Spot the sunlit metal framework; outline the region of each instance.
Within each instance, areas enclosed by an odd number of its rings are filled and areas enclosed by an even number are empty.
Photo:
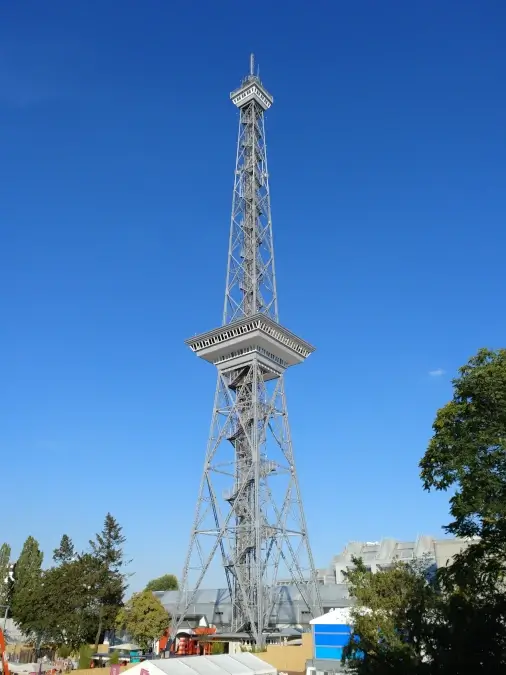
[[[286,368],[301,362],[315,349],[279,324],[264,121],[264,113],[274,102],[254,71],[254,61],[252,55],[249,74],[231,97],[240,114],[223,322],[221,327],[188,340],[187,344],[200,357],[216,366],[218,374],[212,421],[190,543],[182,576],[181,591],[172,625],[175,634],[214,560],[221,560],[232,605],[231,631],[248,631],[257,645],[262,645],[276,605],[287,579],[298,589],[309,617],[322,613],[316,573],[308,538],[307,528],[292,447],[283,378]]]

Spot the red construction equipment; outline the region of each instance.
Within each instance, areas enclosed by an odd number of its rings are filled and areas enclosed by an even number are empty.
[[[6,648],[4,635],[2,629],[0,629],[0,647],[3,675],[9,675],[9,670],[6,652]]]
[[[178,656],[201,655],[207,655],[211,654],[212,643],[201,639],[205,636],[216,634],[216,628],[204,627],[197,627],[187,631],[189,632],[181,631],[176,637],[175,643],[171,646],[170,653]],[[165,651],[169,640],[169,628],[159,640],[159,652]]]

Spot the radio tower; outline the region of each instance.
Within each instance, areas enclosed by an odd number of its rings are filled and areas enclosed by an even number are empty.
[[[255,72],[252,54],[249,74],[229,97],[239,109],[239,125],[223,321],[221,327],[187,340],[186,344],[200,357],[216,366],[218,377],[212,421],[191,539],[182,577],[181,593],[172,626],[174,633],[195,602],[197,592],[213,560],[221,558],[232,605],[231,630],[249,632],[256,645],[264,644],[266,629],[276,621],[276,607],[287,585],[294,586],[299,593],[307,619],[322,613],[319,593],[293,454],[284,389],[283,374],[288,367],[303,362],[315,349],[279,324],[264,123],[264,113],[274,102]]]

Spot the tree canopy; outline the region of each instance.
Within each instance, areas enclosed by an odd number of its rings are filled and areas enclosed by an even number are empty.
[[[345,658],[356,672],[363,674],[373,673],[380,675],[389,673],[401,675],[422,672],[425,655],[429,649],[424,618],[434,608],[436,596],[434,584],[427,568],[423,563],[410,565],[398,561],[390,568],[373,573],[367,569],[361,559],[353,558],[354,568],[346,574],[350,593],[356,602],[351,611],[354,632],[345,653]]]
[[[0,549],[0,610],[1,614],[4,614],[5,609],[10,603],[9,595],[10,597],[11,582],[9,576],[11,552],[11,548],[7,543],[3,543]]]
[[[95,540],[90,540],[91,553],[97,564],[99,579],[97,586],[97,596],[99,617],[95,642],[95,649],[97,649],[104,627],[112,627],[115,623],[127,586],[126,581],[127,577],[123,568],[129,563],[125,559],[123,546],[126,540],[122,532],[122,528],[109,512],[105,518],[102,531],[96,534]]]
[[[61,539],[60,544],[58,548],[54,550],[53,555],[53,559],[55,563],[70,563],[75,559],[76,555],[73,543],[69,536],[67,534],[63,534]]]
[[[422,480],[425,489],[446,490],[454,487],[456,491],[450,500],[450,510],[453,520],[446,528],[448,532],[460,537],[481,537],[502,547],[506,541],[506,349],[492,351],[483,348],[459,370],[459,376],[453,380],[454,393],[451,401],[438,411],[433,425],[434,433],[427,450],[420,463]]]
[[[79,648],[82,644],[91,642],[95,636],[99,619],[99,596],[102,576],[100,567],[96,559],[89,553],[84,553],[62,562],[43,573],[41,588],[33,608],[37,621],[36,631],[48,641],[58,644],[67,644],[74,650]]]
[[[167,591],[178,590],[179,586],[178,581],[176,576],[172,574],[165,574],[148,582],[145,589],[147,591]]]
[[[154,641],[160,638],[169,625],[169,615],[157,597],[150,591],[147,590],[142,592],[134,594],[132,597],[118,613],[117,622],[117,627],[125,629],[142,648],[148,650],[150,649]]]
[[[11,614],[15,621],[23,628],[28,628],[30,633],[34,620],[32,606],[36,604],[42,581],[42,567],[43,555],[39,548],[38,542],[30,535],[24,543],[21,553],[14,567],[14,579],[12,588],[11,607]]]

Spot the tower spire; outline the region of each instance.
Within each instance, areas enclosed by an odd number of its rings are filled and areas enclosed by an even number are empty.
[[[307,621],[322,612],[315,567],[311,552],[291,441],[284,389],[284,372],[289,367],[303,362],[315,349],[279,324],[278,313],[264,121],[264,113],[272,106],[273,98],[254,74],[254,56],[250,55],[250,74],[229,97],[239,110],[239,129],[233,195],[223,321],[221,327],[187,340],[186,344],[200,357],[216,366],[218,374],[212,421],[189,548],[185,562],[178,604],[173,613],[173,636],[196,600],[196,594],[216,556],[222,562],[230,613],[221,620],[231,631],[248,631],[257,646],[264,644],[266,629],[274,624],[301,623],[300,614],[287,619],[286,610],[294,612],[292,598],[283,598],[287,586],[300,598]]]
[[[223,323],[230,323],[242,317],[252,315],[259,312],[267,314],[278,322],[278,312],[270,204],[269,182],[265,136],[264,113],[273,105],[273,98],[254,74],[254,55],[250,55],[250,77],[246,78],[240,88],[231,93],[230,98],[239,109],[240,118],[232,208],[227,276]]]
[[[253,77],[254,75],[254,67],[255,63],[254,59],[254,55],[252,52],[250,55],[250,76]]]

